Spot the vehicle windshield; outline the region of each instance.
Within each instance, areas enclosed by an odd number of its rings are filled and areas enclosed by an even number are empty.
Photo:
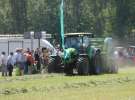
[[[90,38],[88,36],[85,36],[81,37],[66,37],[65,40],[65,48],[74,48],[79,51],[81,48],[82,47],[87,47],[90,43]]]

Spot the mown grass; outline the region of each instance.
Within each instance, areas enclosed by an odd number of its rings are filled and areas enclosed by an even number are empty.
[[[61,74],[38,75],[23,76],[15,77],[17,76],[11,77],[5,77],[7,78],[0,77],[0,100],[32,100],[30,99],[37,100],[135,100],[135,68],[122,68],[118,74],[107,74],[95,76],[65,76]]]

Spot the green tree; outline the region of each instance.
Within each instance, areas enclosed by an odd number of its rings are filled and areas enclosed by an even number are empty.
[[[127,33],[128,35],[128,27],[129,23],[128,19],[129,15],[129,1],[127,0],[116,0],[116,18],[115,22],[116,20],[115,30],[115,34],[119,37],[124,38]]]
[[[9,5],[10,6],[8,2],[10,1],[8,0],[0,0],[0,33],[3,34],[10,33],[12,30],[12,28],[11,21],[12,23],[11,12]]]
[[[24,33],[27,29],[27,0],[10,0],[11,7],[11,11],[13,20],[12,26],[13,24],[13,31],[16,33]]]
[[[135,29],[135,1],[133,0],[64,0],[64,9],[65,33],[70,32],[91,32],[99,36],[116,36],[122,38],[130,37],[134,37],[134,32],[131,31]],[[22,33],[26,31],[46,31],[49,33],[55,34],[57,38],[58,36],[59,38],[60,28],[60,10],[59,8],[61,0],[0,0],[0,32],[3,33]]]

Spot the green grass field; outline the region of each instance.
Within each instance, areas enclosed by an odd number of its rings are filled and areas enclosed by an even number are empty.
[[[117,74],[107,74],[95,76],[71,76],[71,77],[60,74],[39,75],[20,76],[6,77],[7,78],[0,77],[0,100],[135,100],[135,68],[131,67],[133,68],[126,68],[120,69],[119,73]]]

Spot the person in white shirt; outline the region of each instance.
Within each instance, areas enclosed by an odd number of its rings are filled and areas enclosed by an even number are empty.
[[[13,52],[11,52],[7,59],[7,63],[8,75],[11,76],[12,76],[13,68],[14,65]]]
[[[2,76],[7,76],[7,60],[6,53],[4,52],[2,52],[1,57],[1,62],[2,72]]]
[[[14,61],[16,65],[19,69],[19,74],[22,75],[24,74],[24,68],[25,56],[23,54],[23,49],[18,49],[15,54],[14,57]]]

